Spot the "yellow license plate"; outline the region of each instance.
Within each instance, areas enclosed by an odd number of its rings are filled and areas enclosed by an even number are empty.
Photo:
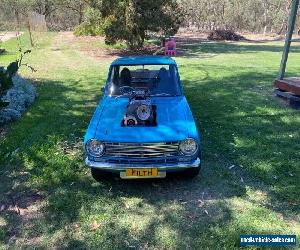
[[[144,169],[126,169],[126,171],[125,176],[128,177],[157,177],[158,175],[158,169],[156,168],[152,168],[148,169],[146,168]]]

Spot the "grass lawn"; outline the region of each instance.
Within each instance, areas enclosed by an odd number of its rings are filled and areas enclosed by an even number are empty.
[[[199,178],[189,180],[176,177],[163,180],[133,181],[124,181],[117,178],[100,183],[94,181],[84,163],[84,153],[82,147],[83,136],[95,108],[101,97],[101,92],[111,60],[101,61],[88,56],[79,50],[84,44],[67,44],[62,34],[48,33],[40,37],[37,48],[26,59],[38,71],[32,74],[28,68],[21,69],[21,74],[33,80],[39,92],[38,100],[23,116],[21,120],[10,125],[5,136],[0,136],[0,248],[18,248],[139,249],[228,249],[239,248],[239,234],[297,234],[300,238],[300,197],[299,193],[300,167],[300,112],[287,107],[273,96],[273,81],[278,72],[283,42],[257,43],[215,43],[185,44],[186,54],[177,59],[185,92],[202,135],[203,169]],[[288,65],[288,73],[293,76],[300,74],[300,46],[294,46]],[[8,52],[0,57],[0,65],[6,65],[16,57],[17,40],[9,40],[2,45]],[[22,38],[22,43],[25,48],[30,45],[26,33]]]

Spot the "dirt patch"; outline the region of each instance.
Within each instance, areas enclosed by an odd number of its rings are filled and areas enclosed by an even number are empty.
[[[90,56],[91,56],[100,60],[109,61],[110,61],[119,57],[130,56],[152,55],[159,55],[163,54],[163,50],[158,46],[156,45],[148,45],[140,49],[132,50],[124,48],[120,49],[108,48],[97,48],[88,46],[81,49],[82,51]],[[100,36],[99,41],[103,41],[105,39],[101,37]],[[85,39],[86,38],[82,37],[80,39],[81,41]],[[89,36],[87,40],[88,42],[91,38]],[[95,41],[98,38],[94,38],[93,41]]]
[[[17,37],[23,34],[23,32],[0,32],[0,41],[4,42],[9,40],[10,39]]]
[[[153,55],[158,55],[162,54],[162,51],[159,46],[151,45],[152,46],[147,46],[140,49],[135,50],[123,49],[110,49],[106,48],[94,49],[89,48],[83,49],[81,50],[83,51],[87,54],[100,60],[110,60],[125,56],[132,56]]]
[[[32,194],[23,195],[19,197],[16,197],[10,194],[7,194],[6,201],[5,203],[1,204],[0,205],[0,213],[9,211],[10,212],[14,213],[23,217],[24,216],[29,215],[31,210],[31,207],[40,202],[43,200],[43,196],[41,194],[37,193],[30,193]]]
[[[22,228],[31,228],[32,221],[39,220],[42,215],[41,209],[45,197],[46,196],[38,192],[24,192],[20,193],[10,192],[5,194],[1,197],[0,204],[0,215],[4,215],[4,216],[8,221],[6,237],[5,241],[8,247],[14,244],[18,241],[21,234],[20,227],[16,226],[12,227],[10,224],[16,223],[18,225],[22,225]],[[30,240],[31,243],[39,240],[38,237]]]
[[[179,39],[189,43],[195,41],[193,42],[206,41],[207,43],[208,39],[207,38],[210,32],[203,32],[196,29],[180,29],[176,36],[175,35],[176,40]],[[275,33],[259,34],[250,33],[244,32],[241,33],[237,32],[237,34],[242,36],[245,37],[245,42],[267,42],[280,41],[284,41],[285,39],[285,35],[279,35]],[[300,39],[300,35],[293,35],[293,39],[299,40]],[[229,42],[231,41],[226,41]],[[239,41],[242,42],[244,41]]]
[[[60,49],[63,44],[67,47],[72,46],[72,48],[78,51],[82,51],[84,54],[94,58],[102,62],[111,61],[119,57],[128,56],[156,55],[164,55],[164,48],[161,46],[153,44],[144,46],[143,48],[136,50],[131,50],[124,48],[106,48],[104,44],[105,42],[105,38],[101,36],[81,36],[77,37],[71,32],[60,32],[53,44],[52,50],[56,51]],[[177,44],[177,56],[185,56],[188,52],[185,45],[198,44],[208,41],[206,33],[188,32],[179,32],[175,37]]]
[[[105,42],[105,37],[99,36],[76,36],[71,32],[66,32],[69,38],[71,38],[76,41],[79,42],[89,42],[87,43],[94,42]]]
[[[107,61],[111,61],[119,57],[128,56],[155,55],[163,55],[164,49],[162,46],[156,45],[147,45],[141,49],[135,50],[131,50],[124,48],[107,48],[104,43],[105,43],[105,38],[101,36],[80,36],[78,37],[73,34],[73,32],[60,32],[53,44],[52,50],[56,51],[61,49],[61,45],[66,45],[65,47],[72,46],[73,49],[82,52],[86,55],[94,58],[97,60],[106,62]],[[177,43],[177,56],[184,56],[188,54],[188,49],[185,47],[188,45],[194,45],[203,43],[208,42],[212,42],[207,39],[209,33],[202,32],[193,30],[180,30],[174,37]],[[245,38],[245,42],[261,42],[280,41],[285,39],[281,36],[272,35],[252,34],[242,34]],[[221,41],[228,43],[233,43],[233,41]]]
[[[164,50],[160,50],[160,46],[154,45],[148,45],[140,49],[135,50],[131,50],[124,48],[116,49],[118,48],[109,48],[97,47],[101,45],[105,46],[105,38],[100,36],[83,36],[77,37],[71,32],[61,32],[54,43],[52,50],[59,50],[59,45],[64,44],[71,46],[75,49],[83,52],[87,55],[102,61],[111,61],[119,57],[126,56],[151,55],[157,54],[162,54]]]
[[[279,41],[284,40],[285,36],[278,35],[274,34],[275,35],[269,34],[270,35],[256,34],[246,33],[244,35],[247,40],[261,42]]]

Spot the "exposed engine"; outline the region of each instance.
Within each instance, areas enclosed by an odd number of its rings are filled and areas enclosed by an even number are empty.
[[[127,107],[126,113],[122,122],[123,127],[124,126],[156,126],[156,106],[151,104],[151,100],[148,95],[147,97],[147,92],[143,90],[138,90],[140,91],[134,91]]]

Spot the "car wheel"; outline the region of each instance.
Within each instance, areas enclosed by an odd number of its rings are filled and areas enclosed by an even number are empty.
[[[185,171],[185,175],[189,178],[193,178],[198,176],[200,172],[201,168],[201,162],[198,167],[190,168]],[[199,152],[199,156],[197,156],[201,159],[202,159],[201,156],[201,152]]]
[[[102,181],[103,180],[107,179],[112,176],[109,172],[105,172],[105,171],[93,168],[91,168],[91,174],[94,179],[98,182]]]
[[[201,168],[202,167],[197,167],[195,168],[191,168],[187,169],[185,173],[187,177],[192,178],[194,178],[198,176],[200,172]]]

